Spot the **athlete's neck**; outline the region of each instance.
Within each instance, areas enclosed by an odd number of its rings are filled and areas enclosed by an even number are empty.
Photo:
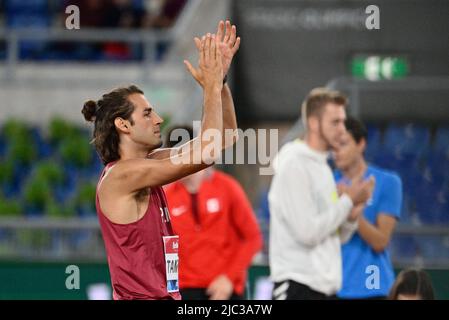
[[[120,145],[120,160],[139,159],[145,159],[151,150],[145,147],[129,144],[127,145]]]
[[[353,180],[363,177],[367,169],[367,165],[365,159],[364,160],[363,158],[358,161],[354,162],[354,164],[349,166],[344,170],[342,170],[344,177],[352,181]]]

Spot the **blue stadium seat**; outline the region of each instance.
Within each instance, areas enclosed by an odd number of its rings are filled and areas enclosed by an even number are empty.
[[[32,27],[49,27],[51,23],[51,14],[50,16],[48,1],[46,0],[5,0],[6,25],[11,28]]]
[[[407,193],[410,197],[412,199],[418,195],[420,191],[419,188],[425,178],[421,172],[417,170],[414,170],[414,171],[403,174],[401,176],[403,184],[403,189],[404,193]],[[426,183],[426,181],[423,182]]]
[[[97,177],[102,171],[104,167],[103,162],[102,164],[101,160],[95,151],[93,151],[93,157],[92,155],[93,162],[91,166],[87,169],[87,175],[91,177]]]
[[[27,27],[44,28],[50,27],[51,23],[51,15],[49,11],[48,1],[44,0],[29,0],[25,1],[13,0],[6,0],[5,6],[6,10],[6,26],[10,28],[23,28]],[[46,43],[43,41],[26,40],[19,43],[19,59],[38,58],[45,53]]]
[[[421,236],[417,237],[417,241],[419,245],[420,250],[424,259],[429,260],[433,260],[437,259],[437,260],[448,256],[448,248],[443,241],[442,237],[438,235],[430,236]]]
[[[448,209],[449,193],[436,186],[432,184],[428,184],[418,188],[419,194],[415,196],[414,200],[416,207],[416,211],[419,216],[421,222],[425,224],[438,224],[444,221],[447,221],[449,213],[447,211]]]
[[[4,135],[0,135],[0,157],[3,157],[6,151],[6,142],[3,136]]]
[[[391,154],[380,151],[375,154],[372,162],[376,165],[382,168],[393,170],[397,169],[396,160],[396,158]]]
[[[412,205],[409,195],[406,193],[404,193],[403,198],[401,209],[401,213],[399,223],[403,225],[412,225],[413,223],[413,212],[411,208],[411,203]]]
[[[437,199],[436,201],[438,206],[437,211],[437,217],[438,221],[440,224],[444,224],[449,226],[449,185],[444,185],[437,194]]]
[[[406,235],[397,235],[393,237],[390,248],[392,256],[397,257],[404,259],[411,259],[415,257],[418,251],[418,247],[414,236]]]
[[[14,198],[18,197],[21,193],[24,182],[27,177],[30,173],[31,169],[29,166],[21,165],[17,163],[17,164],[14,165],[14,175],[13,182],[7,184],[3,186],[3,192],[6,198]]]
[[[7,26],[10,28],[23,28],[27,27],[48,28],[51,23],[50,16],[45,14],[15,14],[7,17]]]
[[[447,155],[449,154],[449,127],[441,127],[437,130],[433,147],[436,152],[441,153]]]
[[[441,241],[442,249],[441,256],[445,258],[449,258],[449,236],[443,236],[442,238],[441,236]]]
[[[49,157],[52,153],[52,149],[50,144],[46,142],[42,135],[40,130],[37,128],[32,128],[31,130],[31,134],[34,141],[37,147],[38,151],[38,155],[40,158],[44,158]]]
[[[396,172],[403,178],[418,172],[421,165],[422,159],[420,155],[414,154],[403,154],[398,156],[393,154],[393,151],[383,150],[378,152],[373,161],[374,164],[382,168],[388,169]]]
[[[384,143],[386,150],[393,153],[396,158],[400,158],[404,154],[420,154],[428,147],[429,143],[430,133],[429,128],[411,123],[403,125],[398,125],[394,124],[388,127],[385,134]]]
[[[367,127],[368,134],[367,141],[367,147],[365,153],[366,159],[369,161],[373,161],[378,154],[381,153],[381,131],[379,127],[373,124],[368,124]]]
[[[442,205],[442,206],[440,209],[437,219],[439,223],[448,226],[449,224],[449,206],[446,201],[446,204]]]
[[[64,165],[66,176],[66,182],[64,187],[65,187],[63,192],[69,193],[73,192],[76,188],[76,186],[80,177],[79,178],[79,173],[77,169],[73,166],[65,164]]]
[[[53,195],[58,204],[62,204],[67,202],[73,196],[76,189],[76,187],[73,182],[72,183],[68,183],[61,186],[53,189]]]
[[[5,2],[5,9],[8,11],[23,11],[25,10],[34,11],[48,8],[48,0],[25,0],[27,1],[19,0],[4,0]]]
[[[0,193],[8,199],[16,198],[21,199],[24,204],[24,214],[31,217],[36,216],[43,216],[52,204],[39,202],[38,204],[29,199],[31,191],[27,190],[26,186],[30,178],[36,177],[34,173],[38,170],[45,161],[51,161],[51,165],[63,166],[64,181],[51,184],[50,189],[51,194],[49,198],[54,203],[53,207],[55,211],[60,207],[68,210],[65,212],[60,211],[62,215],[77,214],[81,217],[91,217],[93,212],[92,207],[88,208],[79,208],[79,210],[72,209],[71,203],[74,198],[79,195],[78,186],[81,181],[96,181],[103,167],[103,165],[98,157],[92,147],[88,145],[89,138],[86,133],[82,129],[79,143],[87,144],[88,159],[92,159],[84,166],[80,167],[75,163],[69,163],[67,155],[62,153],[57,144],[52,145],[50,141],[50,137],[43,134],[43,130],[37,127],[31,128],[21,123],[17,124],[11,121],[7,125],[3,127],[9,130],[1,130],[0,138],[5,149],[5,154],[9,157],[13,156],[12,177],[12,182],[6,180],[0,184]],[[17,160],[13,157],[26,157],[28,154],[23,155],[24,151],[16,146],[31,145],[36,147],[37,151],[36,156],[28,161],[23,161]],[[9,138],[7,142],[5,131],[9,136],[16,137],[14,130],[18,132],[23,132],[20,130],[26,130],[25,142]],[[17,149],[21,152],[10,153],[10,148]],[[51,172],[44,169],[38,172]],[[91,201],[94,203],[94,196]]]
[[[428,153],[425,159],[424,164],[423,173],[427,175],[430,181],[439,186],[441,186],[445,181],[449,179],[449,156],[442,153],[434,150],[434,151]]]
[[[27,1],[21,0],[5,0],[4,2],[5,10],[7,13],[28,12],[35,12],[44,11],[48,10],[49,1],[47,0],[25,0]]]

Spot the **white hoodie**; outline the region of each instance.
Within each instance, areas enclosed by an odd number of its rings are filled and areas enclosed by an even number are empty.
[[[270,223],[269,261],[272,281],[279,282],[290,280],[309,286],[313,290],[329,295],[334,294],[340,289],[342,281],[341,243],[346,242],[357,228],[357,223],[350,223],[346,220],[353,206],[351,199],[344,193],[339,199],[333,174],[327,162],[328,153],[315,151],[302,141],[298,139],[284,145],[277,156],[274,163],[275,174],[272,181],[269,193]]]

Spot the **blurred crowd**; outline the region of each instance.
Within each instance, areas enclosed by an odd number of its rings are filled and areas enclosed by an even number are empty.
[[[66,0],[63,9],[69,5],[77,5],[80,10],[80,27],[109,28],[164,28],[172,26],[177,17],[187,1],[185,0],[142,0],[138,1],[132,0]]]
[[[2,25],[9,28],[35,26],[44,27],[57,26],[64,22],[66,15],[65,9],[71,5],[76,5],[80,10],[80,23],[81,27],[105,28],[163,28],[171,26],[183,8],[187,0],[35,0],[29,1],[7,0],[0,0],[0,13]]]
[[[10,0],[0,0],[0,28],[10,29],[33,28],[65,28],[66,20],[73,12],[66,13],[66,7],[76,5],[79,9],[79,29],[93,29],[98,28],[134,30],[140,28],[157,30],[172,27],[188,0],[32,0],[28,1]],[[141,60],[143,56],[143,48],[141,43],[105,42],[100,43],[96,42],[84,43],[69,41],[48,41],[22,40],[19,46],[19,59],[24,60],[87,60],[91,61],[100,60]],[[156,48],[156,61],[160,58],[167,47],[167,43],[157,43]],[[0,59],[6,59],[6,43],[0,39]]]

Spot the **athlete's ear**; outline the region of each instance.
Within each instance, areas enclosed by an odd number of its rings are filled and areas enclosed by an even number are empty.
[[[120,131],[124,133],[129,133],[129,125],[128,121],[127,121],[120,117],[116,117],[114,121],[115,127]]]

